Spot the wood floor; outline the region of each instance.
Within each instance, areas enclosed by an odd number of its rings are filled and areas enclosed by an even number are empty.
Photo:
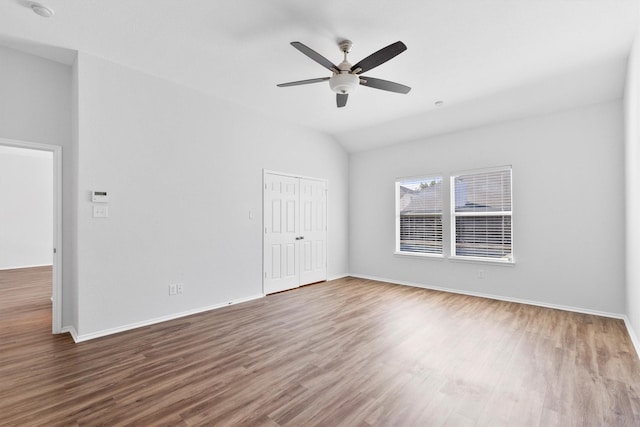
[[[311,286],[193,316],[75,345],[68,335],[51,336],[50,271],[46,269],[0,272],[0,425],[21,426],[91,425],[182,426],[192,425],[303,426],[640,426],[640,365],[622,321],[600,317],[349,278]]]

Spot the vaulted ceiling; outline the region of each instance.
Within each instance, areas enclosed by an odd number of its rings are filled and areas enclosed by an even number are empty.
[[[196,89],[263,114],[333,135],[350,152],[493,122],[620,98],[623,92],[627,58],[638,22],[637,0],[477,0],[338,1],[304,2],[297,0],[238,0],[225,2],[206,0],[39,0],[56,12],[52,18],[43,18],[31,12],[27,0],[6,0],[0,4],[0,43],[64,62],[71,61],[68,51],[83,51]],[[403,40],[409,50],[366,74],[413,87],[407,96],[358,86],[345,108],[336,108],[335,99],[326,82],[278,89],[276,83],[330,76],[330,72],[292,47],[290,41],[302,42],[337,64],[343,59],[336,42],[345,38],[354,41],[350,57],[352,64],[394,41]]]

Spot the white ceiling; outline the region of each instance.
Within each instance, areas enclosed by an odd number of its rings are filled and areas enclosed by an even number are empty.
[[[54,18],[40,18],[26,6],[27,0],[6,0],[0,3],[0,43],[68,63],[72,56],[65,49],[83,51],[197,89],[264,114],[334,135],[350,152],[512,118],[555,111],[573,106],[620,98],[623,91],[626,61],[638,21],[638,0],[449,0],[363,1],[237,0],[224,2],[209,0],[39,0],[56,11]],[[277,83],[328,76],[328,71],[289,45],[292,40],[302,42],[337,64],[342,58],[336,42],[346,37],[355,43],[349,58],[352,64],[396,40],[404,41],[409,50],[366,74],[370,76],[402,83],[412,87],[411,93],[404,95],[360,87],[350,96],[347,107],[338,109],[328,83],[282,88],[275,87]],[[444,100],[442,108],[433,106],[437,100]],[[56,49],[42,49],[42,44]]]

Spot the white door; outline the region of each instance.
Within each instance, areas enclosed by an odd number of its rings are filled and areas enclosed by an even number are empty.
[[[271,174],[265,174],[264,217],[265,236],[264,241],[264,267],[265,271],[264,288],[264,293],[271,293],[293,288],[299,286],[299,260],[297,240],[299,236],[299,201],[298,178]]]
[[[300,179],[300,234],[299,238],[300,256],[300,285],[326,280],[326,183],[323,181]]]
[[[268,173],[264,174],[264,263],[264,294],[291,289],[301,285],[326,280],[326,182],[322,181]]]

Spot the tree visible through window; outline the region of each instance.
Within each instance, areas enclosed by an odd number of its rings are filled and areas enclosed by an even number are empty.
[[[513,262],[512,245],[512,178],[510,167],[505,167],[462,173],[451,177],[452,199],[452,234],[453,238],[452,251],[452,256],[475,258],[487,258],[509,262]]]
[[[442,214],[442,176],[432,176],[415,179],[396,180],[396,252],[403,253],[442,255],[443,251]]]

